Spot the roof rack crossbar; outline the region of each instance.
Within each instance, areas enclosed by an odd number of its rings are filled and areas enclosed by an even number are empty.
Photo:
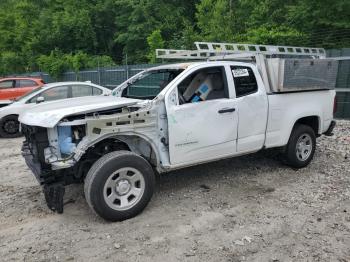
[[[226,43],[204,42],[195,42],[197,50],[186,50],[164,49],[157,49],[156,54],[157,58],[172,59],[187,59],[196,60],[211,59],[215,57],[236,54],[243,54],[248,56],[253,56],[258,54],[269,55],[303,56],[307,56],[317,58],[326,58],[326,53],[325,49],[321,48],[303,47],[287,46],[275,45],[277,46],[269,45],[239,44],[233,43]]]

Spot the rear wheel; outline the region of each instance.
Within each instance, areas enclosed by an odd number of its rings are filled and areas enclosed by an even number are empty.
[[[4,117],[0,120],[0,136],[4,138],[13,138],[21,136],[19,129],[20,124],[18,120],[18,116],[12,115]]]
[[[299,124],[297,124],[293,130],[286,148],[285,155],[286,160],[288,165],[297,168],[301,168],[307,166],[311,161],[314,155],[316,147],[316,138],[314,130],[310,126]]]
[[[141,212],[147,205],[153,195],[155,180],[153,169],[145,159],[140,156],[128,151],[117,151],[105,155],[98,160],[91,168],[86,177],[84,190],[86,199],[89,205],[98,215],[107,220],[112,221],[119,221],[134,217]]]

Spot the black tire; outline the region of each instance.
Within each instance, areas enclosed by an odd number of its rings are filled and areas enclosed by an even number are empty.
[[[306,167],[310,163],[313,158],[315,152],[316,146],[316,138],[314,130],[309,126],[301,124],[296,124],[292,131],[292,132],[285,150],[285,158],[287,165],[296,168],[301,168]],[[298,141],[302,142],[306,137],[306,141],[310,141],[309,144],[306,143],[305,145],[310,145],[310,150],[307,149],[303,150],[298,150]]]
[[[153,194],[155,185],[155,176],[152,167],[144,158],[129,151],[115,151],[105,155],[95,162],[89,171],[85,179],[85,183],[84,187],[85,197],[87,202],[94,212],[106,220],[111,221],[120,221],[131,218],[142,212],[149,202]],[[143,192],[135,203],[131,207],[124,210],[117,210],[110,207],[115,203],[109,203],[105,200],[106,188],[108,181],[121,181],[121,178],[115,178],[111,175],[117,172],[117,176],[119,176],[118,170],[123,169],[127,169],[128,167],[137,171],[138,176],[143,177],[142,184]],[[113,190],[117,191],[116,187],[109,188],[106,190]],[[118,193],[113,191],[114,195],[119,196]],[[130,182],[130,186],[134,183],[134,187],[136,182]],[[130,175],[128,170],[126,176]]]
[[[18,120],[18,116],[14,115],[4,116],[0,121],[0,136],[4,138],[13,138],[20,137],[21,135],[21,131],[20,133],[19,128],[20,124]]]

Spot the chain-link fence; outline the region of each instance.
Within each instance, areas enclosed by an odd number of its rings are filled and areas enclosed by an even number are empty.
[[[343,118],[350,119],[350,48],[344,48],[342,49],[327,50],[327,57],[337,57],[339,60],[339,64],[337,78],[336,86],[337,94],[337,112],[335,116],[338,118]]]
[[[112,89],[114,88],[129,78],[147,68],[153,67],[157,64],[140,64],[138,65],[129,65],[113,67],[109,67],[99,68],[88,70],[84,70],[77,73],[72,71],[65,72],[57,81],[90,81],[96,84],[98,84],[106,87]],[[56,82],[51,78],[48,74],[44,73],[36,73],[41,76],[46,83]]]

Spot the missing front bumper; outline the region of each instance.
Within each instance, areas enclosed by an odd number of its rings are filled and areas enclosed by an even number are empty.
[[[22,148],[22,155],[24,158],[27,165],[30,169],[36,178],[39,183],[42,184],[44,181],[41,175],[42,174],[42,170],[41,165],[39,162],[35,161],[34,157],[32,154],[28,144],[25,142],[24,141]]]
[[[22,147],[22,155],[25,159],[27,166],[29,167],[40,184],[43,185],[43,190],[48,208],[53,211],[59,213],[63,213],[63,209],[64,205],[63,199],[65,192],[64,182],[52,183],[48,183],[48,181],[43,175],[42,169],[40,163],[36,162],[34,156],[33,156],[28,144],[24,143]]]

